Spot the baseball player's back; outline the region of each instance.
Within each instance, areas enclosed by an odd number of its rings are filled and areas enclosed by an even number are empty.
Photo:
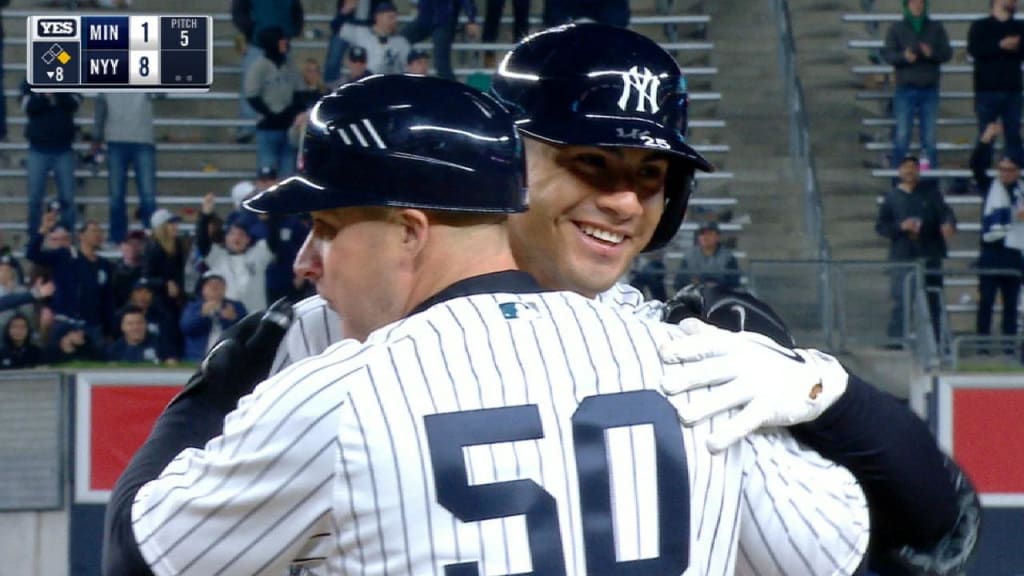
[[[671,327],[644,325],[577,295],[550,293],[542,295],[484,295],[450,301],[402,324],[386,335],[388,344],[368,362],[339,413],[339,462],[334,483],[333,524],[340,528],[331,566],[338,573],[439,574],[596,574],[628,569],[644,574],[733,574],[743,457],[741,446],[715,457],[701,449],[708,427],[681,430],[674,408],[655,390],[663,371],[657,359],[657,342],[670,337]]]
[[[485,294],[448,300],[374,333],[364,345],[346,340],[317,357],[298,362],[256,389],[225,422],[224,436],[208,444],[201,459],[187,451],[138,493],[132,515],[140,548],[157,573],[281,574],[291,562],[309,560],[337,574],[612,574],[732,575],[736,569],[741,506],[768,504],[766,496],[745,494],[756,475],[781,476],[779,469],[798,458],[782,443],[762,442],[755,469],[751,444],[743,442],[716,456],[704,449],[714,423],[681,429],[675,410],[656,389],[669,367],[658,361],[657,346],[679,334],[674,326],[648,322],[572,293]],[[832,528],[849,538],[850,545],[826,560],[802,558],[795,566],[812,574],[850,574],[865,550],[868,525],[863,497],[854,480],[842,469],[839,479],[806,489],[809,514],[830,516]],[[752,566],[767,573],[791,569],[793,564],[777,553],[774,567],[754,558]],[[258,477],[258,485],[235,477]]]

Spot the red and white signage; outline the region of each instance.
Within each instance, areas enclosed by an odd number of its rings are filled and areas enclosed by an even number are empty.
[[[134,454],[148,436],[156,419],[170,401],[181,389],[191,375],[187,372],[149,371],[119,372],[81,372],[76,375],[75,488],[75,501],[79,503],[106,503],[114,484]]]

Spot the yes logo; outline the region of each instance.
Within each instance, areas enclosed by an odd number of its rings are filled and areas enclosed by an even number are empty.
[[[41,19],[37,21],[37,36],[51,38],[58,37],[63,38],[76,36],[76,20],[72,19]]]

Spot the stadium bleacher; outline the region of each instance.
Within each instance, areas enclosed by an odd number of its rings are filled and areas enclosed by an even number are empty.
[[[155,126],[157,138],[157,192],[160,205],[184,207],[199,206],[202,195],[209,191],[226,191],[234,181],[251,178],[255,170],[255,144],[234,142],[234,130],[249,123],[238,118],[239,60],[235,30],[227,13],[215,13],[214,18],[214,86],[211,92],[168,94],[155,101]],[[730,149],[718,134],[727,124],[712,114],[722,95],[710,88],[718,71],[709,61],[715,45],[705,39],[710,16],[703,14],[635,14],[631,19],[631,27],[654,37],[678,58],[691,87],[690,139],[698,151],[719,156],[715,164],[724,166]],[[0,222],[0,244],[18,245],[24,241],[22,232],[27,196],[24,188],[25,170],[22,165],[25,149],[21,128],[27,120],[16,104],[20,96],[19,84],[26,68],[23,56],[25,37],[17,32],[24,17],[41,13],[36,10],[10,9],[1,13],[11,33],[4,40],[6,55],[4,94],[8,102],[9,141],[0,143],[0,200],[4,210]],[[79,166],[75,173],[77,184],[76,201],[85,217],[106,221],[106,171],[104,166]],[[485,52],[506,51],[514,45],[507,41],[488,44],[457,38],[453,46],[453,63],[459,79],[491,71],[481,66]],[[322,62],[327,42],[326,36],[331,14],[306,9],[306,35],[292,41],[293,58],[299,61],[310,56]],[[692,205],[706,211],[735,206],[735,199],[729,197],[727,183],[734,175],[726,169],[709,174],[698,174],[702,192]],[[74,148],[83,158],[88,152],[93,120],[92,94],[84,94],[85,99],[75,118],[83,136]],[[723,225],[723,233],[734,234],[742,230],[742,224]],[[128,204],[135,204],[134,183],[129,183]],[[511,29],[511,16],[502,18],[506,33]],[[431,52],[432,44],[422,42],[415,47]],[[403,12],[398,19],[404,23],[412,18]],[[535,30],[540,22],[536,15],[530,18]]]
[[[947,190],[954,181],[969,181],[973,178],[967,165],[977,131],[977,122],[973,108],[974,93],[971,78],[973,66],[966,52],[966,35],[969,24],[987,13],[944,11],[936,8],[933,1],[929,17],[942,22],[946,26],[954,52],[953,60],[941,68],[943,72],[937,133],[941,167],[923,172],[922,178],[938,180]],[[892,151],[891,130],[896,125],[888,107],[892,97],[892,66],[878,63],[877,54],[881,50],[888,25],[903,18],[897,2],[889,2],[885,11],[842,14],[842,22],[850,24],[865,24],[868,37],[847,40],[846,49],[873,63],[857,64],[850,67],[851,75],[866,83],[871,78],[881,78],[885,89],[863,89],[856,93],[856,101],[878,103],[881,116],[861,116],[861,128],[874,132],[875,137],[864,142],[863,149],[872,156],[868,163],[874,162],[874,157]],[[945,267],[949,274],[946,283],[946,307],[954,333],[973,333],[976,308],[977,275],[970,272],[977,262],[982,198],[977,195],[947,195],[946,200],[958,214],[958,233],[954,236]],[[890,181],[897,176],[897,170],[888,168],[871,168],[870,175],[880,181]],[[950,1],[942,5],[947,8],[961,6]],[[919,151],[919,144],[915,142],[910,149]]]

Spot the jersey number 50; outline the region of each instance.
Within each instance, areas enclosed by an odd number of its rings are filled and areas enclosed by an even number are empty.
[[[572,416],[573,445],[578,476],[585,555],[589,574],[614,575],[677,576],[685,571],[689,561],[689,492],[686,455],[676,411],[665,398],[653,391],[646,390],[594,396],[584,399]],[[557,507],[554,497],[534,481],[525,479],[477,485],[469,485],[463,452],[465,446],[538,439],[544,437],[538,408],[536,404],[431,415],[424,417],[434,474],[438,502],[465,523],[525,514],[533,575],[561,576],[566,574]],[[605,429],[644,424],[653,425],[657,458],[659,554],[656,558],[616,562],[610,472],[607,458]],[[446,565],[445,576],[480,576],[477,561]]]

